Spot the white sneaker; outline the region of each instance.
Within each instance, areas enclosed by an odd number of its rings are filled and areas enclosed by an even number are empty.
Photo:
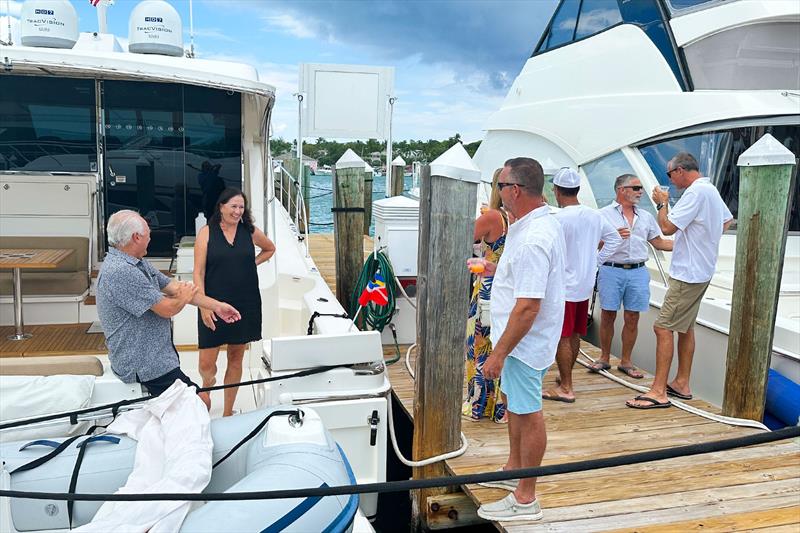
[[[503,499],[496,502],[484,504],[477,511],[478,516],[486,520],[502,522],[505,521],[530,521],[539,520],[543,517],[543,513],[537,499],[527,504],[520,504],[517,501],[513,492]]]
[[[488,482],[478,483],[478,485],[483,487],[500,489],[510,491],[512,492],[516,490],[518,483],[519,479],[511,479],[507,480],[491,481]],[[505,471],[502,467],[496,471],[499,472]]]

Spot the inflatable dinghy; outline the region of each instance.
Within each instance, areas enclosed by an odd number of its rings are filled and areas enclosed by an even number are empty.
[[[275,414],[250,440],[242,441],[274,411],[299,411],[296,407],[272,407],[211,421],[214,463],[224,460],[214,468],[205,493],[265,491],[356,484],[355,479],[345,454],[325,429],[318,415],[312,409],[302,408],[302,416]],[[79,493],[113,493],[124,485],[133,468],[137,442],[124,436],[101,435],[77,437],[51,459],[31,468],[16,470],[49,454],[66,439],[7,443],[0,446],[2,465],[0,484],[3,489],[58,493],[74,492]],[[192,508],[183,523],[180,532],[260,531],[337,532],[351,531],[359,502],[357,494],[290,499],[211,501]],[[76,501],[70,510],[67,501],[0,498],[0,531],[15,533],[34,531],[68,531],[91,521],[102,502]],[[85,448],[76,482],[70,483],[81,448]]]

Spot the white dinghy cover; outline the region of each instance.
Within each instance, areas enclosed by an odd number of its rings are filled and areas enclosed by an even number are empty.
[[[117,493],[201,493],[211,478],[213,445],[210,428],[210,417],[205,405],[194,390],[178,380],[158,398],[147,402],[143,408],[121,414],[108,428],[108,433],[128,436],[138,441],[133,469],[126,483]],[[183,501],[162,501],[158,502],[107,502],[102,505],[91,522],[72,531],[78,532],[162,533],[178,531],[191,507],[191,503]]]

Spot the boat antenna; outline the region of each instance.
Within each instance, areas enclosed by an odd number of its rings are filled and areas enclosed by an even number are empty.
[[[114,0],[100,0],[96,3],[98,22],[98,33],[103,34],[108,33],[107,16],[107,7],[114,5]]]
[[[193,4],[192,0],[189,0],[189,7],[190,29],[190,48],[186,56],[190,58],[195,58],[194,42],[193,23]]]
[[[12,36],[11,17],[10,4],[10,0],[6,0],[6,14],[8,34],[8,38],[7,42],[0,40],[0,44],[8,46],[13,46]]]

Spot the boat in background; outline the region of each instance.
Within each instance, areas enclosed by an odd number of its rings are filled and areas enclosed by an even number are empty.
[[[668,160],[682,150],[696,155],[703,173],[715,184],[733,214],[737,215],[739,179],[737,157],[767,132],[800,157],[800,4],[794,1],[716,0],[598,0],[594,1],[562,0],[533,52],[510,89],[500,109],[489,118],[487,133],[474,158],[486,183],[507,158],[530,155],[542,162],[549,179],[561,167],[577,168],[582,177],[579,199],[584,204],[601,209],[614,199],[613,180],[624,172],[637,175],[648,192],[658,185],[670,185],[665,172]],[[695,394],[716,405],[722,404],[736,245],[736,227],[723,234],[717,269],[699,311],[692,388]],[[794,382],[800,383],[800,195],[796,189],[788,231],[771,366]],[[654,252],[647,264],[651,277],[651,310],[640,317],[640,332],[649,332],[665,296],[669,254]],[[655,340],[652,335],[640,334],[633,357],[636,364],[652,372],[655,367]],[[655,213],[651,198],[646,194],[639,207]],[[620,334],[615,335],[612,352],[621,353]],[[588,338],[597,344],[597,325]],[[618,314],[617,332],[621,331],[622,313]],[[598,305],[593,323],[600,323]],[[681,192],[671,189],[673,202]]]

